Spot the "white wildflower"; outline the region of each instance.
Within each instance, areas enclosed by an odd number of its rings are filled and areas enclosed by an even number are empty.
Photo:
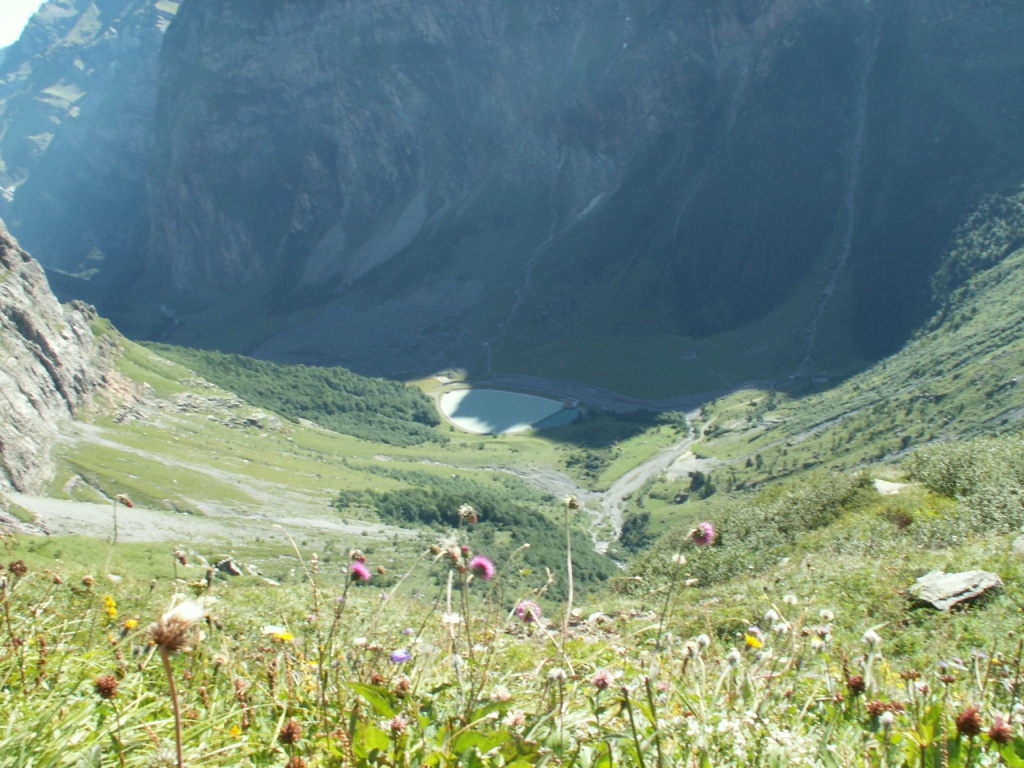
[[[492,691],[491,698],[494,701],[503,702],[511,699],[511,693],[508,688],[503,685],[496,685]]]

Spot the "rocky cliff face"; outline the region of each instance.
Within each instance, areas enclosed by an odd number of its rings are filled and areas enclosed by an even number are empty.
[[[269,357],[342,363],[366,372],[427,371],[445,363],[487,366],[493,351],[594,334],[619,337],[675,332],[696,339],[721,337],[756,322],[777,324],[772,367],[805,372],[829,366],[818,330],[841,328],[827,349],[860,358],[891,352],[929,311],[928,281],[955,226],[980,193],[1019,181],[1024,151],[1009,138],[1022,122],[1012,92],[1024,71],[1013,40],[1024,24],[1019,4],[826,0],[506,2],[268,2],[209,0],[184,3],[164,46],[156,150],[149,179],[153,221],[146,269],[177,306],[189,312],[214,303],[249,329],[233,335],[231,343]],[[201,316],[177,330],[183,342],[218,343]],[[297,321],[303,324],[256,347],[268,331]],[[750,355],[745,333],[731,338],[733,355]],[[329,308],[311,322],[308,309]]]
[[[0,214],[27,249],[48,268],[81,276],[77,290],[96,293],[97,282],[109,292],[136,273],[149,228],[144,173],[149,160],[156,95],[156,65],[163,34],[179,4],[165,0],[48,0],[30,22],[20,40],[9,48],[0,72]]]
[[[92,307],[77,303],[62,307],[50,290],[42,269],[15,241],[0,221],[0,354],[4,357],[0,370],[0,489],[12,487],[20,492],[43,493],[56,471],[50,454],[62,424],[86,406],[109,372],[113,349],[112,342],[95,334],[91,325],[98,319]]]
[[[4,120],[31,113],[39,125],[3,135],[0,150],[9,167],[8,136],[20,135],[36,170],[13,178],[12,229],[56,267],[86,275],[105,256],[89,297],[124,330],[288,360],[337,363],[372,374],[423,374],[456,364],[483,371],[541,371],[574,378],[569,365],[550,366],[568,347],[671,335],[698,355],[745,362],[735,376],[747,378],[840,371],[894,351],[934,308],[931,280],[958,225],[985,195],[1014,189],[1024,178],[1024,114],[1019,106],[1024,5],[1013,0],[676,0],[478,0],[186,0],[179,8],[166,0],[52,0],[44,7],[78,21],[42,28],[60,45],[25,39],[40,52],[17,98],[6,96]],[[109,68],[66,54],[81,39]],[[4,64],[8,85],[23,70],[27,47]],[[64,71],[109,72],[80,85]],[[66,61],[58,76],[43,74],[49,61]],[[156,97],[150,87],[160,47]],[[24,106],[42,99],[50,114]]]

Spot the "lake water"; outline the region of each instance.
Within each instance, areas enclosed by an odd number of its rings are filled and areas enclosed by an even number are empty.
[[[567,407],[561,402],[541,397],[508,391],[488,389],[458,389],[443,394],[440,399],[440,408],[447,418],[460,429],[477,434],[497,434],[519,432],[529,429],[540,429],[568,423],[578,417],[580,411]]]

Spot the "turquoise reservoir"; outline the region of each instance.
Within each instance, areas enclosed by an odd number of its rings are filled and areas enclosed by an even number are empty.
[[[493,389],[459,389],[442,394],[439,402],[440,408],[447,419],[461,429],[476,434],[496,434],[511,433],[569,423],[580,414],[576,409],[567,407],[558,401],[532,395]]]

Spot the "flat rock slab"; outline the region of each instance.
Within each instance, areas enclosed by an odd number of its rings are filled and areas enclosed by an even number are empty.
[[[910,593],[918,600],[939,610],[946,611],[957,605],[975,600],[986,592],[1002,587],[1002,582],[997,574],[980,570],[976,570],[957,573],[946,573],[936,569],[917,579],[915,584],[910,587]]]
[[[1020,555],[1024,555],[1024,534],[1015,539],[1012,545],[1012,553]]]

